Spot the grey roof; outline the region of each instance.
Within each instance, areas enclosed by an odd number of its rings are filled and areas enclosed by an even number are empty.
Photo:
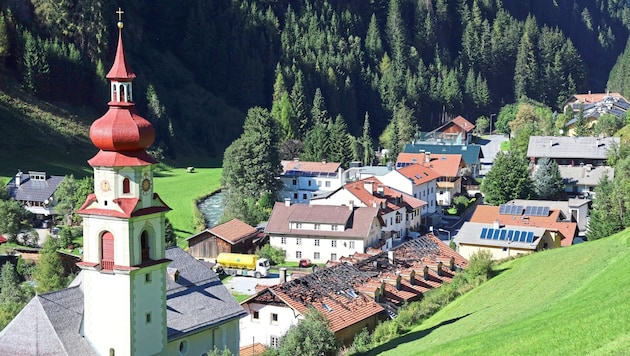
[[[179,270],[179,277],[177,282],[167,277],[167,332],[169,341],[183,336],[188,333],[197,331],[204,328],[215,326],[234,319],[238,319],[247,314],[222,283],[214,271],[206,264],[196,259],[180,248],[174,247],[166,250],[166,258],[174,261],[167,267]]]
[[[0,333],[0,355],[96,355],[86,340],[81,335],[84,302],[81,287],[82,271],[68,288],[34,297],[14,319]],[[230,320],[237,319],[247,314],[226,288],[209,266],[197,260],[179,248],[175,247],[166,250],[166,257],[172,260],[169,269],[176,268],[179,272],[178,283],[167,277],[167,332],[169,341],[176,339],[196,331],[221,324]]]
[[[80,335],[83,313],[83,293],[80,287],[76,286],[58,291],[44,294],[34,297],[24,308],[5,328],[0,334],[0,354],[5,355],[96,355],[86,340]]]
[[[509,247],[523,249],[535,250],[540,242],[541,238],[547,229],[544,228],[517,226],[502,225],[499,230],[516,230],[530,232],[534,232],[534,237],[533,242],[529,243],[525,242],[515,242],[506,240],[480,239],[482,228],[494,228],[492,224],[465,222],[453,239],[456,243],[460,243],[480,245],[492,247]]]
[[[561,210],[565,216],[565,217],[569,217],[571,212],[571,208],[576,208],[588,203],[592,200],[588,199],[570,199],[567,201],[536,200],[535,200],[515,199],[505,203],[509,204],[525,206],[543,206],[548,207],[552,210]]]
[[[592,187],[597,186],[604,175],[607,175],[609,180],[614,179],[614,168],[607,166],[598,166],[592,167],[589,165],[584,166],[559,166],[559,170],[565,184],[573,185],[588,186]]]
[[[598,138],[594,137],[538,136],[531,136],[528,145],[527,157],[547,157],[557,159],[594,159],[605,160],[609,149],[615,144],[620,145],[620,138],[616,137]]]
[[[469,165],[478,164],[483,155],[480,145],[450,145],[428,144],[412,144],[406,144],[403,151],[405,153],[418,153],[422,151],[440,154],[461,154],[466,164]]]
[[[52,196],[60,183],[64,178],[64,176],[47,176],[45,181],[42,181],[31,179],[30,175],[26,173],[22,173],[21,182],[19,186],[16,186],[16,182],[15,175],[6,186],[11,197],[19,201],[32,201],[43,202]]]

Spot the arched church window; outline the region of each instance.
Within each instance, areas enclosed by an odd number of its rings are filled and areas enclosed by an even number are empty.
[[[141,251],[142,261],[146,261],[150,259],[150,252],[149,235],[147,231],[146,230],[142,232],[141,237]]]
[[[125,89],[124,85],[121,84],[120,87],[120,101],[123,101],[126,96],[125,95]]]
[[[119,101],[118,96],[116,85],[113,85],[113,96],[112,101]]]
[[[101,235],[101,254],[102,252],[101,261],[101,268],[104,270],[112,270],[114,263],[114,237],[112,233],[107,231]]]
[[[127,194],[130,193],[130,182],[129,178],[124,178],[123,183],[123,194]]]

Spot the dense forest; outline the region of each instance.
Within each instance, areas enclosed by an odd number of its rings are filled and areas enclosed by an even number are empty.
[[[356,136],[365,135],[366,122],[376,139],[398,115],[425,131],[452,117],[462,115],[472,121],[498,112],[501,107],[526,97],[556,110],[568,96],[576,92],[616,90],[628,95],[626,47],[630,25],[630,7],[626,0],[594,0],[512,1],[490,0],[400,0],[344,1],[322,0],[291,1],[287,0],[173,1],[168,0],[110,1],[88,0],[0,0],[0,75],[19,82],[23,88],[41,99],[94,109],[95,115],[104,111],[106,93],[104,75],[113,59],[118,6],[123,9],[125,47],[132,67],[136,74],[135,95],[140,111],[155,124],[159,149],[168,157],[194,153],[217,157],[242,132],[247,110],[255,106],[265,107],[282,126],[282,138],[290,143],[316,139],[315,127],[336,128]]]

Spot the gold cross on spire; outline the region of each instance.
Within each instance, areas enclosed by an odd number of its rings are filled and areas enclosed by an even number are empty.
[[[116,12],[117,13],[119,18],[119,22],[122,21],[122,14],[125,12],[121,10],[123,9],[121,9],[120,6]]]

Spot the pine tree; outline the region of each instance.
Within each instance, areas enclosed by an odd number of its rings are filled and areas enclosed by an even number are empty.
[[[325,100],[323,96],[320,88],[317,88],[314,95],[313,103],[311,111],[311,116],[313,125],[322,124],[326,123],[328,116],[328,112],[326,106]]]
[[[52,238],[48,238],[43,246],[37,266],[33,276],[36,282],[36,291],[40,294],[61,289],[66,287],[66,279],[64,276],[64,271],[61,260],[57,252],[58,246],[56,240]]]
[[[310,128],[311,124],[307,111],[307,106],[303,83],[303,76],[301,70],[296,74],[296,78],[289,97],[292,108],[293,108],[294,114],[298,124],[297,135],[297,139],[303,139]]]
[[[547,157],[543,157],[538,160],[537,168],[533,176],[533,192],[538,199],[547,200],[560,200],[565,197],[564,182],[559,170],[558,165],[555,161]]]
[[[11,303],[21,303],[25,302],[25,296],[23,292],[20,287],[19,277],[14,267],[10,262],[6,262],[3,266],[2,269],[0,285],[0,304]]]
[[[623,228],[622,220],[617,213],[616,205],[613,199],[614,190],[613,183],[605,173],[600,180],[595,190],[595,197],[593,201],[593,207],[590,213],[588,228],[586,234],[588,240],[595,240],[609,236],[619,231]]]
[[[360,141],[361,147],[361,154],[360,158],[364,166],[371,166],[373,162],[374,158],[374,150],[373,143],[370,130],[370,126],[369,115],[366,111],[363,127],[363,133]]]
[[[8,31],[4,15],[0,10],[0,69],[4,66],[6,58],[10,55],[10,44],[9,40]]]
[[[383,49],[380,30],[377,22],[375,14],[372,14],[365,39],[365,45],[366,51],[368,55],[374,63],[377,63],[383,54]]]

